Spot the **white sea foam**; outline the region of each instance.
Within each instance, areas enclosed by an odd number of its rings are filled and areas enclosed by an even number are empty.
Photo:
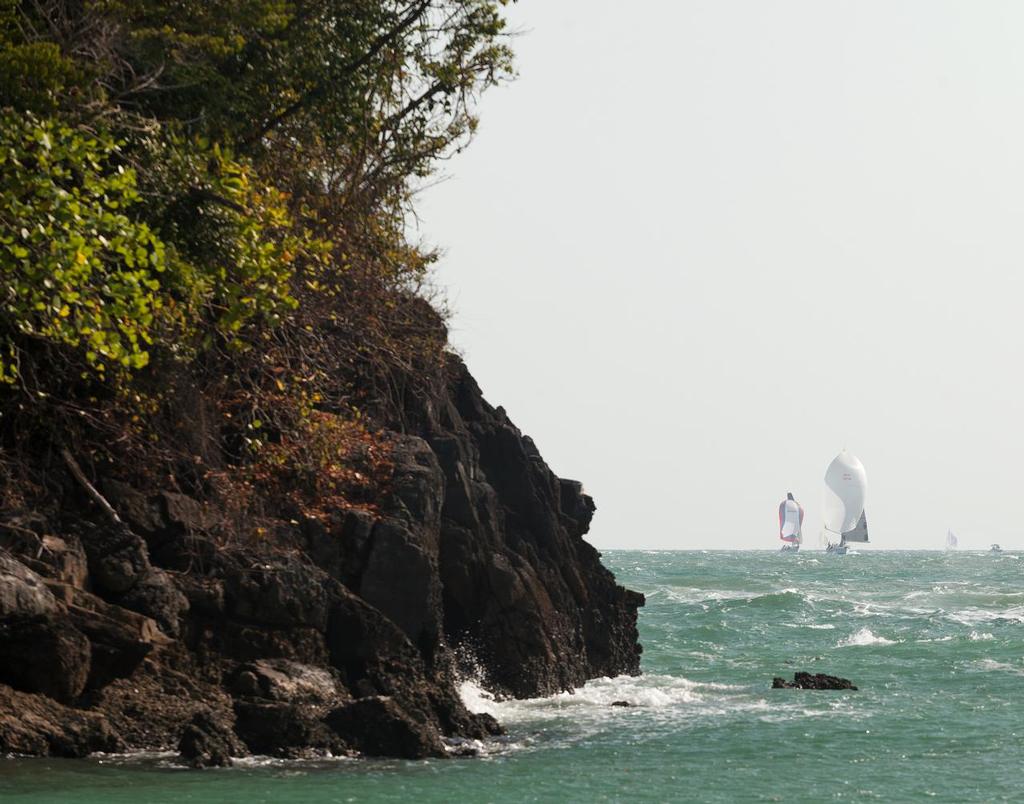
[[[538,721],[567,716],[574,724],[590,723],[590,727],[581,730],[581,734],[595,727],[603,728],[623,717],[653,717],[658,720],[707,716],[716,712],[732,712],[756,710],[760,704],[748,700],[747,687],[694,681],[686,678],[659,674],[646,674],[638,677],[627,676],[594,679],[572,692],[565,692],[546,697],[521,700],[510,699],[498,700],[476,680],[467,680],[459,687],[462,698],[469,711],[489,713],[515,733]],[[494,750],[505,751],[518,746],[502,745]],[[614,702],[626,702],[629,707],[611,706]]]
[[[597,708],[603,711],[610,709],[613,702],[625,701],[634,707],[663,707],[691,703],[701,699],[698,690],[726,690],[735,688],[729,685],[703,684],[680,677],[652,674],[637,677],[627,676],[594,679],[572,692],[565,692],[546,697],[521,700],[512,699],[498,700],[475,680],[466,680],[460,687],[461,698],[470,711],[487,713],[501,720],[517,720],[546,711],[566,709],[586,709]]]
[[[837,647],[861,646],[876,645],[887,645],[896,644],[896,640],[891,640],[874,634],[871,630],[865,627],[853,634],[841,640],[837,643]]]
[[[113,753],[103,752],[95,752],[89,755],[90,759],[95,761],[99,764],[111,764],[115,765],[149,763],[170,767],[174,767],[179,756],[177,751],[134,751]]]
[[[986,641],[993,640],[994,638],[993,634],[988,632],[980,632],[972,630],[969,635],[969,639],[973,641]]]
[[[462,682],[459,689],[460,695],[465,706],[471,712],[491,715],[497,717],[499,713],[499,704],[492,693],[485,689],[477,680],[470,679]]]

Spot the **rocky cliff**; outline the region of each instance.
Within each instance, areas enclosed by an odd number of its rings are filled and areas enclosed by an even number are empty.
[[[620,587],[584,538],[596,507],[579,482],[558,478],[500,408],[491,408],[461,361],[451,356],[429,392],[412,395],[396,409],[382,412],[392,471],[387,491],[372,508],[346,507],[288,521],[272,536],[225,542],[217,537],[217,506],[176,490],[145,489],[77,462],[72,452],[52,462],[48,481],[60,503],[52,512],[4,511],[0,525],[0,752],[77,757],[93,751],[178,748],[195,765],[222,764],[247,753],[298,756],[320,752],[412,757],[445,755],[459,738],[481,738],[501,731],[494,719],[465,710],[456,683],[470,665],[496,693],[524,697],[569,689],[597,676],[640,672],[636,620],[643,596]]]

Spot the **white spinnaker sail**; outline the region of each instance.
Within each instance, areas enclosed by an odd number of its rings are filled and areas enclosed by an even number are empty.
[[[866,518],[862,527],[858,527],[863,517],[866,497],[866,473],[859,459],[843,450],[830,464],[825,474],[824,525],[826,532],[839,536],[847,533],[847,541],[867,541]],[[850,538],[852,531],[855,538]]]
[[[801,527],[803,515],[800,505],[794,499],[786,499],[780,506],[780,538],[785,541],[800,544],[802,540]]]
[[[862,511],[856,527],[851,530],[842,532],[842,541],[847,542],[860,542],[864,543],[869,542],[866,516],[866,512]]]

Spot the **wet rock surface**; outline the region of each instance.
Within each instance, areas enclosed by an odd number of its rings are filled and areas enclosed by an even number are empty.
[[[200,767],[230,764],[232,757],[253,753],[290,757],[343,753],[414,758],[475,753],[471,742],[503,732],[492,716],[467,712],[456,685],[469,663],[499,695],[541,696],[578,686],[589,678],[639,672],[636,615],[644,597],[620,587],[584,538],[596,507],[579,482],[558,478],[501,409],[490,407],[459,358],[451,357],[429,391],[372,414],[388,428],[392,482],[373,510],[347,509],[294,519],[275,540],[219,541],[217,527],[226,514],[175,489],[140,490],[123,479],[93,478],[123,522],[116,523],[80,492],[50,521],[24,513],[9,521],[8,534],[33,536],[0,539],[0,752],[69,756],[124,749],[178,749],[184,763]]]

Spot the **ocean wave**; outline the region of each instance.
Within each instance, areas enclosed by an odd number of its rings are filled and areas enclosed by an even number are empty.
[[[89,755],[89,759],[103,765],[122,765],[153,764],[168,767],[185,767],[179,763],[179,753],[175,751],[144,751],[116,752],[95,752]]]
[[[984,623],[1000,621],[1016,623],[1024,623],[1024,606],[1014,606],[1004,609],[991,609],[975,607],[971,607],[950,612],[947,617],[954,622],[964,625],[972,626]]]
[[[535,719],[539,716],[572,712],[574,717],[587,716],[610,717],[631,709],[660,710],[702,702],[707,694],[741,691],[746,688],[739,686],[695,681],[682,677],[654,674],[593,679],[578,689],[545,697],[526,699],[498,699],[476,680],[465,680],[460,687],[460,693],[466,707],[473,712],[490,714],[503,723],[514,723]],[[625,701],[629,708],[612,707],[613,703]]]
[[[1012,665],[1006,662],[1002,662],[991,659],[984,659],[971,663],[971,666],[984,671],[1008,672],[1017,675],[1024,675],[1024,670],[1020,667]]]
[[[716,590],[688,587],[675,587],[668,586],[656,588],[646,595],[650,599],[664,595],[670,602],[690,605],[701,604],[709,602],[736,600],[742,600],[747,597],[748,593],[734,591]]]
[[[811,604],[816,600],[813,596],[792,587],[758,593],[747,590],[725,590],[690,587],[660,586],[647,593],[648,600],[663,596],[672,602],[689,605],[732,603],[761,607],[782,607],[794,604]]]
[[[876,635],[866,627],[841,640],[837,643],[836,647],[864,646],[875,645],[889,645],[896,644],[897,640],[892,640]]]

